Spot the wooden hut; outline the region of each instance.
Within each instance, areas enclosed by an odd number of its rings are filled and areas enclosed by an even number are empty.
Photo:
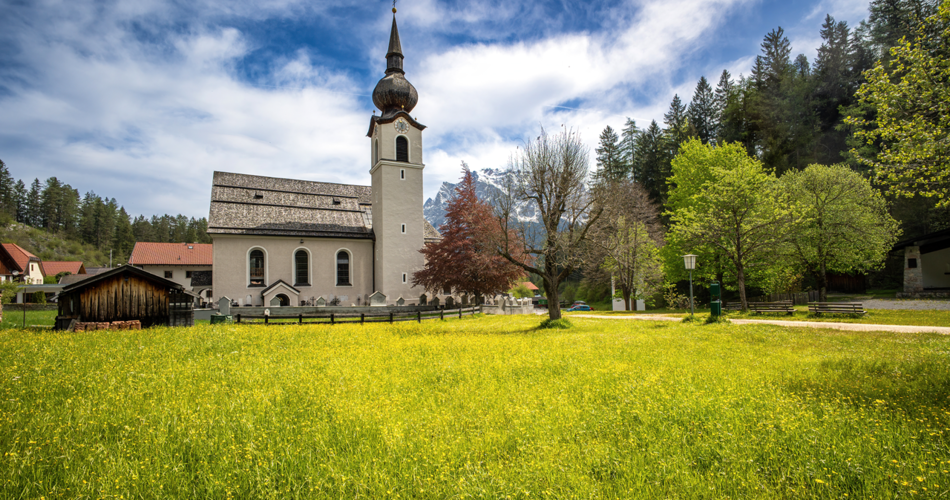
[[[142,327],[159,325],[174,326],[192,326],[194,322],[193,304],[195,295],[184,290],[182,285],[130,265],[124,265],[106,272],[94,275],[64,287],[59,296],[59,313],[56,320],[56,329],[67,329],[73,320],[82,323],[107,323],[139,320]]]

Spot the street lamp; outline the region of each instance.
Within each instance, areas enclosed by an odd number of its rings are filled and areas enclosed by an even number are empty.
[[[684,256],[685,269],[689,270],[690,282],[690,308],[691,316],[695,315],[694,314],[693,291],[692,276],[692,272],[695,268],[697,255],[689,254]]]

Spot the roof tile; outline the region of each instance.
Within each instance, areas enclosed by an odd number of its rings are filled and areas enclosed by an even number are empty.
[[[171,243],[137,242],[129,259],[129,263],[137,266],[142,265],[181,265],[212,266],[212,244],[184,243]]]

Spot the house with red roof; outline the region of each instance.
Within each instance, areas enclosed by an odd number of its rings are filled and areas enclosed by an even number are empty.
[[[42,261],[41,266],[44,276],[56,276],[63,272],[74,275],[84,275],[88,273],[82,261]]]
[[[17,245],[13,243],[4,243],[0,245],[0,280],[5,281],[14,281],[21,282],[25,284],[43,284],[44,275],[41,259]]]
[[[156,275],[183,285],[186,290],[196,293],[204,300],[210,300],[212,284],[212,267],[213,259],[212,244],[186,243],[171,243],[137,242],[134,247],[129,260],[130,264]]]

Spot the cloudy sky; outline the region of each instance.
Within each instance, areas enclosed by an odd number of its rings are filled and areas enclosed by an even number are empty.
[[[391,19],[391,0],[0,0],[0,156],[15,177],[29,181],[54,176],[80,190],[114,198],[132,214],[182,213],[199,218],[208,214],[211,176],[215,170],[333,182],[369,184],[370,142],[365,136],[373,109],[370,93],[383,73]],[[723,69],[747,74],[764,34],[781,25],[795,50],[812,59],[820,42],[818,31],[826,13],[853,26],[867,16],[867,0],[595,0],[588,2],[504,0],[402,0],[396,5],[407,75],[421,95],[413,114],[425,126],[425,196],[433,196],[442,182],[458,180],[461,160],[477,169],[502,166],[523,140],[564,125],[579,130],[592,149],[605,125],[621,128],[627,116],[644,125],[661,118],[675,92],[688,101],[700,75],[715,83]]]

